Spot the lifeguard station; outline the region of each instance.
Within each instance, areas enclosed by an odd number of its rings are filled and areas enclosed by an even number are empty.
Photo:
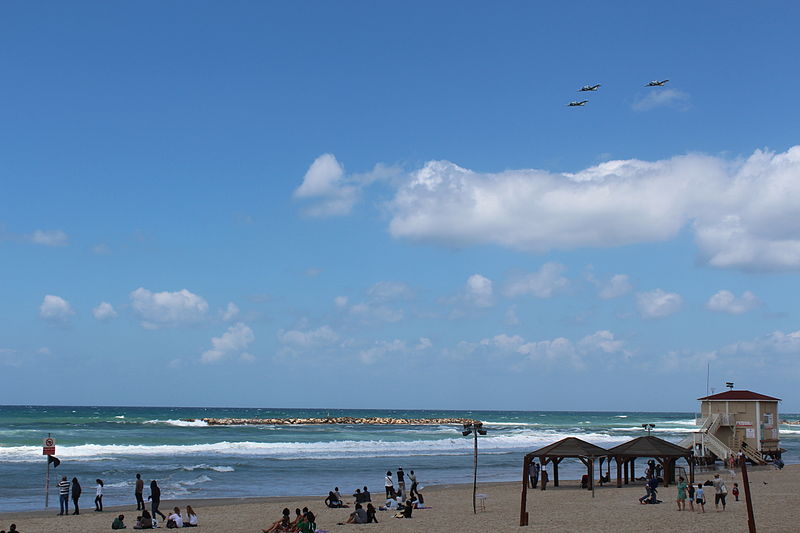
[[[691,446],[697,458],[704,458],[710,462],[720,459],[724,461],[736,456],[740,451],[755,464],[764,464],[781,456],[782,450],[779,445],[779,429],[778,406],[780,399],[747,390],[733,390],[730,382],[731,390],[697,399],[701,402],[699,417],[696,422],[701,428],[679,443],[687,448]]]

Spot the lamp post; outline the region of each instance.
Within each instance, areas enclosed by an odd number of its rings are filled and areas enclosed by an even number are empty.
[[[650,436],[651,431],[655,426],[655,424],[649,423],[648,423],[640,425],[647,431],[648,436]]]
[[[474,422],[464,423],[462,434],[464,436],[474,435],[474,464],[473,487],[473,510],[474,514],[477,514],[476,504],[477,482],[478,449],[478,435],[486,435],[487,431],[483,429],[482,422],[478,421],[472,421]]]

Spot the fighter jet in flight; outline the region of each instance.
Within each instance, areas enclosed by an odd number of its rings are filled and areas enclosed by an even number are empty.
[[[663,86],[670,80],[666,79],[661,81],[657,80],[650,81],[645,87],[658,87]]]
[[[601,88],[601,84],[596,84],[594,85],[586,85],[580,88],[578,92],[582,92],[597,91],[600,86]]]
[[[571,107],[575,107],[584,106],[587,102],[588,104],[588,100],[584,100],[580,101],[576,101],[570,102],[567,106]]]

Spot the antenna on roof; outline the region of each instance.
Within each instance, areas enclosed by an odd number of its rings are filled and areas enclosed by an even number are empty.
[[[732,382],[726,382],[725,386],[730,390],[732,390],[734,386],[734,383]]]
[[[710,395],[709,394],[709,390],[710,372],[710,362],[707,362],[707,375],[706,392],[706,396]]]

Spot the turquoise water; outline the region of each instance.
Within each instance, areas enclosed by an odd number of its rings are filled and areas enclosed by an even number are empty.
[[[79,477],[84,487],[86,506],[91,505],[95,477],[105,480],[105,503],[111,505],[132,503],[134,475],[139,471],[146,480],[158,479],[165,499],[186,497],[203,498],[326,494],[335,485],[345,494],[365,485],[380,494],[386,470],[415,470],[422,485],[472,482],[472,439],[463,437],[456,426],[209,426],[181,421],[187,418],[269,418],[339,416],[388,416],[400,418],[462,417],[481,419],[486,425],[489,434],[480,438],[479,481],[509,481],[519,479],[523,454],[565,437],[573,435],[606,448],[643,434],[641,423],[656,423],[654,434],[674,442],[694,429],[694,413],[465,411],[180,408],[2,406],[0,410],[0,510],[42,509],[46,461],[42,454],[42,440],[50,432],[57,441],[57,456],[63,462],[53,474]],[[800,427],[781,426],[782,446],[788,450],[784,457],[786,463],[800,462]],[[564,461],[561,470],[563,478],[577,477],[581,471],[579,463]],[[57,494],[51,485],[51,506]]]

